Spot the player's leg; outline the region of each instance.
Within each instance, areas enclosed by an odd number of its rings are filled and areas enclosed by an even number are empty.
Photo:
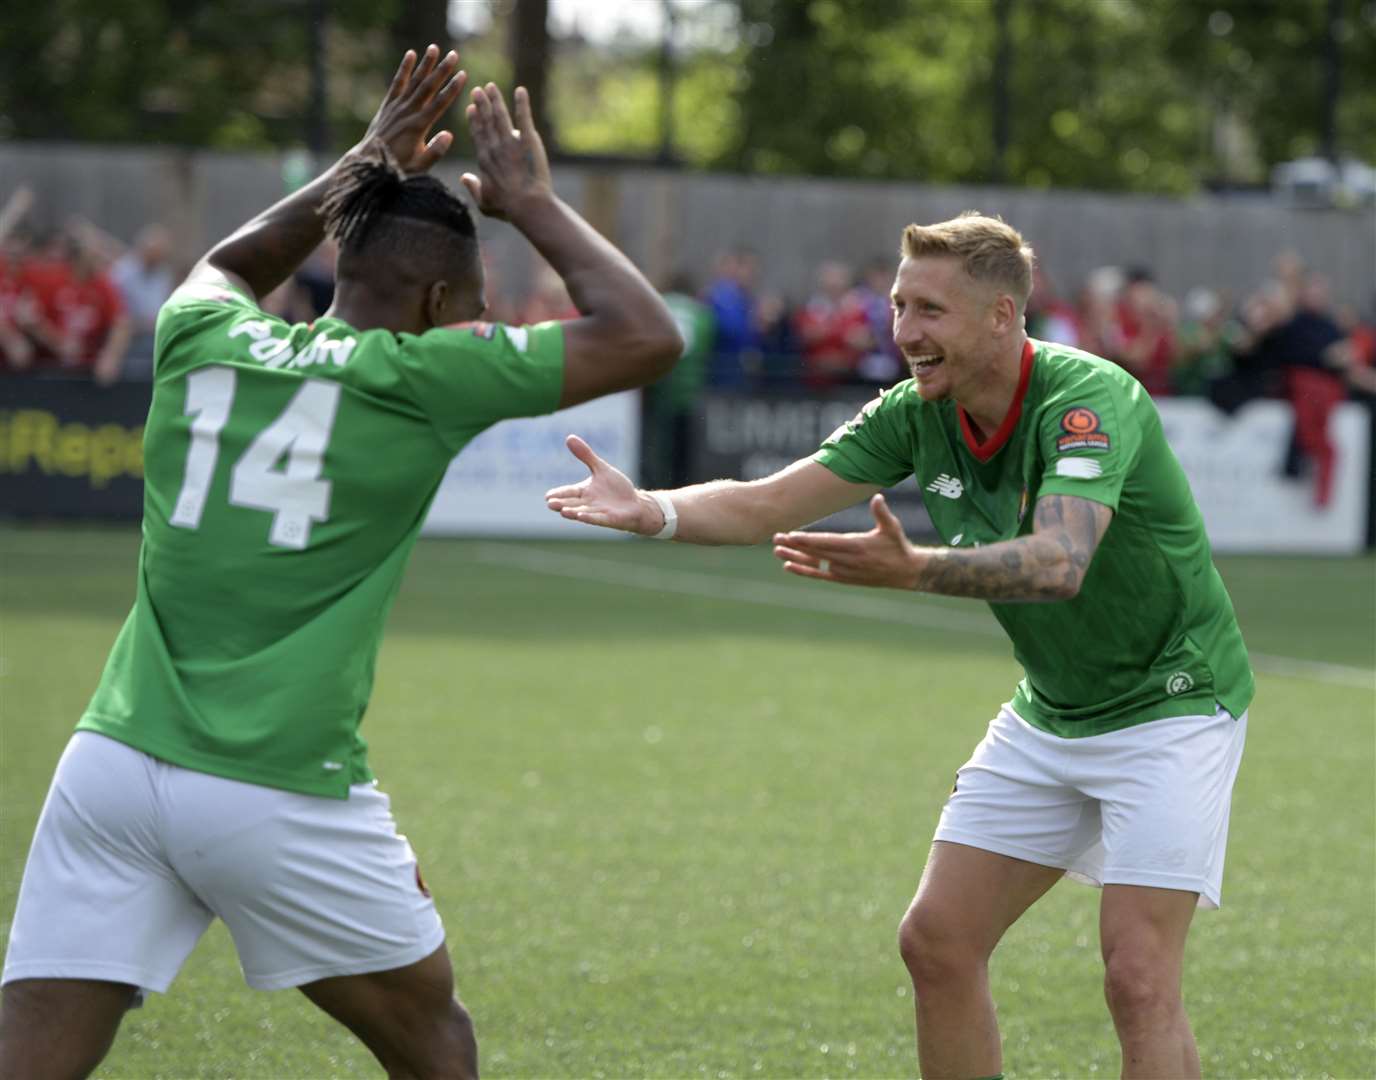
[[[455,998],[450,958],[443,945],[431,955],[408,967],[361,975],[327,978],[300,987],[309,1000],[347,1027],[370,1049],[391,1077],[475,1078],[478,1074],[477,1044],[469,1014]]]
[[[6,953],[0,1007],[0,1077],[83,1076],[95,1067],[108,1051],[125,1010],[134,1002],[138,987],[164,992],[213,916],[171,871],[159,850],[156,772],[167,767],[134,749],[94,733],[77,732],[62,755],[40,817],[24,871]]]
[[[233,936],[248,985],[261,989],[300,988],[316,1004],[355,1032],[393,1076],[470,1076],[476,1073],[476,1051],[469,1017],[453,996],[453,980],[441,923],[408,841],[397,832],[387,796],[371,784],[354,784],[347,799],[317,797],[181,770],[168,787],[176,838],[169,850],[178,873],[211,902]]]
[[[920,1072],[925,1079],[988,1077],[1002,1073],[1001,1047],[988,978],[988,960],[1004,932],[1063,875],[1063,871],[961,844],[935,841],[916,895],[899,928],[900,950],[914,985]]]
[[[988,982],[988,958],[1008,927],[1061,877],[1065,870],[1097,838],[1100,823],[1096,804],[1062,783],[1048,757],[1055,749],[1005,707],[990,724],[985,737],[957,775],[957,782],[943,810],[927,869],[900,931],[901,950],[914,983],[917,1001],[919,1056],[924,1076],[993,1076],[1001,1071],[999,1040]]]
[[[1101,910],[1101,945],[1105,966],[1105,993],[1122,1046],[1124,1076],[1199,1076],[1199,1059],[1183,1004],[1182,981],[1185,940],[1196,907],[1214,908],[1220,904],[1231,795],[1245,743],[1246,717],[1235,719],[1221,708],[1214,715],[1167,718],[1078,741],[1078,769],[1086,791],[1100,800],[1103,829],[1104,863],[1096,877],[1104,886]]]
[[[77,979],[23,979],[6,984],[0,997],[0,1076],[10,1080],[76,1080],[88,1076],[107,1054],[125,1012],[134,1002],[138,988],[127,984]]]
[[[1195,1042],[1183,1004],[1182,989],[1183,960],[1187,932],[1197,904],[1197,894],[1178,890],[1112,884],[1104,885],[1100,922],[1102,952],[1105,966],[1105,993],[1122,1048],[1122,1075],[1126,1078],[1198,1078],[1201,1068]]]

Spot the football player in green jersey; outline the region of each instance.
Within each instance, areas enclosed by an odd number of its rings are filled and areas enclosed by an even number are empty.
[[[549,509],[586,523],[690,542],[751,544],[769,539],[788,572],[826,582],[907,589],[986,600],[1007,632],[1026,675],[989,727],[946,804],[915,899],[900,924],[900,949],[915,986],[919,1060],[924,1077],[987,1077],[1002,1073],[1001,1047],[987,977],[988,959],[1006,929],[1065,874],[1102,887],[1101,933],[1107,1003],[1122,1046],[1124,1076],[1199,1076],[1199,1058],[1181,997],[1184,944],[1194,909],[1219,905],[1231,791],[1242,751],[1254,680],[1229,598],[1212,561],[1203,523],[1147,393],[1124,369],[1087,353],[1027,338],[1024,319],[1034,257],[1017,232],[999,220],[970,213],[948,222],[906,228],[892,293],[895,341],[908,360],[913,378],[884,392],[829,438],[818,453],[758,482],[716,481],[666,492],[641,492],[576,436],[568,444],[591,475],[547,494]],[[878,491],[914,475],[942,545],[914,546]],[[869,498],[876,527],[863,534],[788,531]]]
[[[107,1052],[124,1012],[143,990],[165,991],[214,916],[226,921],[250,986],[295,988],[356,1033],[392,1076],[475,1077],[478,1066],[472,1024],[456,997],[442,926],[411,850],[373,779],[358,730],[369,696],[382,625],[423,520],[449,462],[476,434],[505,417],[541,414],[661,377],[683,348],[672,315],[636,268],[552,192],[549,168],[524,89],[515,91],[515,125],[496,86],[474,89],[467,111],[479,168],[462,179],[479,210],[515,225],[565,281],[579,317],[530,327],[449,324],[476,319],[485,308],[476,230],[465,204],[425,172],[450,149],[452,133],[430,131],[466,84],[455,54],[407,52],[363,141],[319,179],[258,216],[213,248],[159,313],[153,396],[145,431],[145,506],[136,600],[92,700],[59,764],[36,830],[11,927],[0,1010],[0,1074],[8,1079],[85,1077]],[[340,243],[337,298],[314,325],[289,325],[256,306],[328,233]]]

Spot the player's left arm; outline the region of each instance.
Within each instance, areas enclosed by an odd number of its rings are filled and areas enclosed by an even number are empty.
[[[187,281],[215,285],[229,284],[257,299],[267,295],[287,278],[324,239],[324,224],[318,210],[341,162],[303,188],[259,214],[212,248],[190,273]],[[377,138],[387,147],[405,174],[424,173],[449,150],[454,138],[448,130],[429,136],[430,129],[458,97],[466,81],[466,72],[456,71],[459,57],[451,51],[441,59],[438,47],[432,44],[418,60],[413,50],[406,53],[377,112],[355,151]]]
[[[877,527],[869,532],[848,534],[797,532],[776,535],[774,554],[784,562],[785,569],[798,575],[845,584],[899,588],[1000,602],[1064,601],[1077,595],[1094,554],[1113,516],[1111,507],[1076,495],[1049,494],[1037,500],[1032,534],[977,548],[921,547],[912,544],[880,494],[870,501]]]

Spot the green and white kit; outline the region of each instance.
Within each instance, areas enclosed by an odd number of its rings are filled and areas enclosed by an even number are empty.
[[[158,320],[153,398],[145,430],[145,504],[136,599],[79,729],[102,733],[170,763],[242,781],[339,799],[371,775],[358,729],[368,701],[383,624],[430,503],[452,458],[481,431],[503,418],[551,413],[557,407],[563,380],[563,331],[559,323],[514,327],[477,323],[415,335],[356,329],[335,319],[288,326],[228,287],[184,285],[163,308]]]
[[[1254,691],[1253,675],[1229,597],[1212,560],[1205,529],[1185,476],[1165,439],[1157,411],[1143,387],[1118,365],[1071,348],[1030,340],[1025,347],[1018,394],[1002,427],[980,443],[955,401],[924,402],[910,380],[884,392],[825,442],[814,458],[846,481],[889,487],[914,474],[940,540],[954,547],[984,546],[1031,533],[1037,499],[1053,494],[1081,497],[1109,506],[1115,512],[1076,597],[1062,602],[989,604],[1011,639],[1025,674],[1010,704],[1017,715],[1043,731],[1063,737],[1092,736],[1167,717],[1214,714],[1216,703],[1236,718],[1244,715]]]

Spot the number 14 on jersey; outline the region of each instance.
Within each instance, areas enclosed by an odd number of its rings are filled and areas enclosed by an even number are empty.
[[[274,546],[300,550],[308,545],[312,523],[328,520],[331,482],[320,477],[324,455],[331,436],[341,390],[339,383],[307,378],[275,421],[259,432],[233,466],[227,499],[231,505],[268,512],[273,515],[267,541]],[[218,462],[221,434],[232,412],[237,384],[235,369],[214,365],[188,375],[185,414],[194,417],[183,482],[169,523],[192,531],[199,527]],[[276,468],[285,455],[285,468]]]

